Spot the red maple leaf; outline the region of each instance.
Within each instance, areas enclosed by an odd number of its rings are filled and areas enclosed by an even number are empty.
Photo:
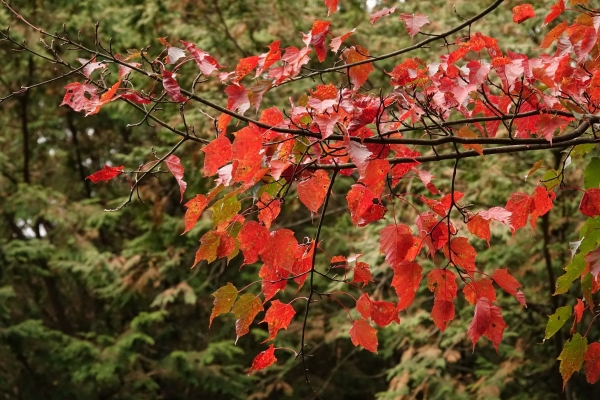
[[[513,22],[519,24],[523,22],[528,19],[535,17],[535,13],[531,4],[522,4],[514,7],[512,11],[513,13]]]
[[[262,279],[262,283],[261,288],[264,295],[264,300],[265,302],[273,298],[278,291],[283,291],[287,285],[289,272],[283,270],[272,265],[263,264],[259,271],[258,276]]]
[[[230,140],[222,134],[216,139],[210,142],[208,145],[201,149],[205,153],[204,162],[204,171],[203,169],[204,176],[210,176],[216,174],[219,168],[231,161],[232,157],[232,148]]]
[[[328,9],[328,16],[331,14],[335,13],[337,11],[338,5],[339,0],[324,0],[324,3],[325,5]]]
[[[371,222],[376,221],[382,218],[387,210],[380,202],[377,196],[373,192],[363,185],[356,184],[352,186],[346,197],[351,215],[352,222],[358,226],[364,226]]]
[[[434,178],[435,178],[429,171],[421,170],[422,169],[413,168],[419,178],[428,190],[433,194],[438,194],[439,192],[434,183],[430,181]]]
[[[362,317],[366,320],[371,318],[371,301],[368,294],[364,292],[363,292],[359,298],[356,303],[356,309]]]
[[[427,198],[424,196],[420,196],[421,201],[422,201],[433,211],[441,217],[445,217],[450,209],[452,204],[452,196],[455,202],[459,201],[465,194],[461,192],[455,191],[453,196],[450,194],[446,195],[439,200],[435,200]]]
[[[373,160],[367,161],[363,176],[360,177],[359,182],[365,185],[378,197],[380,197],[386,185],[386,178],[391,168],[388,160],[383,158],[379,158]]]
[[[379,326],[384,327],[388,325],[392,322],[400,323],[398,315],[398,311],[394,303],[386,301],[373,301],[372,299],[370,306],[370,315],[372,320]]]
[[[235,239],[226,231],[218,231],[216,234],[220,236],[220,241],[216,251],[217,258],[228,257],[228,260],[232,258],[229,257],[236,247]]]
[[[395,66],[391,73],[386,73],[392,77],[391,82],[392,86],[403,86],[412,83],[417,83],[419,79],[426,78],[427,74],[426,64],[418,58],[408,58],[401,63]]]
[[[347,140],[345,144],[349,155],[351,159],[357,167],[359,174],[361,178],[366,176],[366,172],[368,165],[368,161],[373,155],[367,148],[366,146],[358,142],[354,141]]]
[[[236,84],[228,86],[225,91],[228,97],[227,109],[243,115],[250,107],[250,101],[248,97],[248,92],[242,84]],[[217,127],[219,131],[224,132],[232,117],[230,114],[222,113],[218,120]]]
[[[454,319],[455,309],[453,302],[454,298],[456,298],[457,286],[455,281],[456,277],[451,271],[444,269],[433,269],[428,275],[428,287],[434,294],[434,303],[431,314],[434,323],[443,333],[450,321]]]
[[[258,66],[259,60],[259,56],[252,56],[240,59],[235,69],[235,76],[232,82],[238,82],[251,71]]]
[[[491,236],[490,227],[490,221],[483,218],[478,214],[471,218],[467,223],[467,227],[470,232],[478,237],[487,241],[489,246]]]
[[[374,25],[376,21],[383,17],[391,14],[394,13],[397,7],[395,6],[394,6],[390,8],[385,7],[382,9],[370,15],[370,22],[373,26]]]
[[[421,28],[426,24],[429,24],[430,22],[427,16],[422,14],[410,14],[402,13],[400,18],[406,25],[407,30],[412,39],[415,35],[419,33]]]
[[[295,261],[298,248],[298,244],[293,232],[287,229],[279,229],[279,230],[272,232],[263,250],[260,254],[263,261],[270,268],[280,268],[289,272],[291,272]]]
[[[483,297],[478,299],[475,309],[474,317],[468,329],[468,335],[472,341],[473,347],[473,351],[478,340],[487,330],[491,320],[490,301],[487,297]]]
[[[223,67],[211,56],[206,52],[202,50],[197,48],[195,44],[185,41],[181,41],[184,45],[186,49],[192,56],[203,75],[208,76],[213,72]]]
[[[489,339],[492,343],[496,351],[498,352],[498,348],[503,336],[503,332],[507,325],[506,324],[502,316],[500,307],[494,305],[490,305],[490,321],[488,327],[484,333],[484,336]]]
[[[253,361],[250,370],[255,371],[261,370],[270,366],[276,362],[277,360],[274,354],[275,349],[272,343],[267,350],[263,351],[256,356]]]
[[[111,167],[105,164],[102,169],[86,177],[86,179],[90,179],[92,182],[96,183],[103,180],[108,181],[114,178],[124,172],[124,166]]]
[[[496,301],[496,296],[494,288],[491,280],[487,278],[480,278],[480,279],[466,283],[463,289],[463,291],[465,298],[469,303],[473,305],[477,303],[478,299],[484,297],[488,299],[492,302]]]
[[[247,126],[236,133],[236,137],[231,148],[231,156],[233,161],[232,168],[232,178],[233,182],[250,182],[260,169],[263,157],[260,152],[262,148],[262,138],[260,132],[253,126]]]
[[[341,36],[332,38],[329,46],[331,47],[332,52],[337,53],[340,47],[345,41],[348,37],[354,33],[355,29],[352,30],[342,35]]]
[[[162,82],[166,92],[167,92],[173,101],[178,102],[186,102],[188,99],[181,94],[181,90],[179,85],[175,79],[175,75],[173,72],[166,70],[162,70],[162,76],[163,80]]]
[[[487,220],[495,220],[504,224],[512,228],[511,218],[512,214],[511,212],[502,207],[493,207],[488,210],[480,212],[478,215]]]
[[[119,96],[123,99],[128,100],[134,103],[139,104],[149,104],[153,101],[151,100],[141,96],[138,92],[134,91],[123,93]]]
[[[580,203],[579,208],[580,212],[585,215],[589,217],[594,217],[600,215],[600,189],[596,188],[591,188],[585,192]]]
[[[330,30],[330,26],[331,22],[327,21],[315,20],[311,30],[308,35],[304,35],[304,42],[307,46],[309,45],[313,45],[316,54],[319,61],[322,62],[324,61],[326,56],[327,50],[325,43],[326,38]]]
[[[307,64],[310,60],[308,54],[313,50],[307,47],[301,49],[301,50],[295,47],[287,47],[281,59],[284,63],[284,66],[280,67],[273,67],[269,69],[269,77],[276,79],[274,84],[278,85],[286,79],[295,77],[299,74],[303,65]]]
[[[319,170],[305,179],[297,182],[299,199],[312,213],[316,213],[323,203],[327,195],[327,191],[331,180],[325,170]]]
[[[281,303],[279,300],[273,300],[270,307],[265,314],[265,319],[261,322],[266,322],[268,325],[269,336],[264,342],[274,339],[280,329],[287,329],[296,312],[290,304]]]
[[[511,221],[513,225],[513,232],[520,228],[524,227],[527,222],[531,208],[532,200],[528,195],[524,193],[516,192],[517,193],[512,193],[509,199],[505,208],[512,213]]]
[[[90,84],[82,84],[78,82],[74,82],[65,86],[66,92],[62,102],[60,105],[69,105],[75,112],[84,111],[88,114],[95,110],[99,99],[96,87]]]
[[[448,227],[445,221],[438,221],[438,219],[433,212],[426,212],[417,216],[416,224],[419,231],[419,236],[428,247],[432,256],[435,252],[447,243],[448,239]],[[451,226],[451,233],[455,232],[454,226]]]
[[[409,251],[413,246],[415,239],[410,228],[405,225],[401,225],[391,224],[384,228],[380,232],[380,251],[385,254],[386,261],[392,266],[398,265],[407,259],[406,258]]]
[[[269,230],[261,224],[255,221],[246,221],[240,231],[237,238],[239,242],[240,248],[244,256],[244,264],[251,264],[256,262],[260,253],[262,252],[269,238]]]
[[[573,310],[574,320],[571,328],[570,333],[573,334],[577,332],[577,326],[580,322],[582,318],[584,310],[586,308],[583,302],[583,300],[578,298],[576,304],[573,308]]]
[[[83,66],[84,64],[83,70],[83,74],[89,79],[92,72],[98,69],[104,69],[108,66],[104,63],[100,62],[96,62],[96,57],[91,60],[86,59],[82,58],[77,58],[77,62],[78,60]]]
[[[187,187],[187,183],[183,179],[184,173],[184,169],[180,161],[179,157],[172,154],[165,159],[165,163],[175,178],[180,188],[180,192],[181,198],[180,202],[183,201],[184,194]]]
[[[284,120],[282,112],[276,107],[274,105],[273,107],[263,110],[260,117],[259,122],[263,123],[272,127],[279,127],[283,122]],[[257,129],[259,130],[266,140],[270,140],[274,138],[279,133],[272,131],[268,130],[264,128],[258,127]]]
[[[492,305],[489,299],[485,297],[482,297],[478,299],[475,309],[474,318],[471,323],[468,330],[468,334],[472,341],[474,350],[476,343],[483,334],[485,336],[491,341],[497,351],[502,338],[503,332],[506,326],[499,307]]]
[[[392,266],[394,274],[391,285],[395,290],[399,298],[398,307],[398,312],[408,308],[414,299],[422,278],[422,267],[414,262],[404,261],[396,265]]]
[[[354,274],[352,282],[359,283],[363,283],[363,287],[370,282],[373,282],[373,279],[370,270],[369,264],[362,262],[357,261],[354,268]]]
[[[280,40],[276,40],[269,45],[269,51],[260,55],[258,61],[256,76],[257,77],[270,67],[276,62],[281,59],[281,54],[279,48],[280,44]]]
[[[558,136],[564,129],[573,119],[561,116],[553,116],[549,114],[544,114],[539,116],[538,116],[536,124],[537,132],[538,136],[544,137],[548,141],[551,143],[555,135],[555,132],[558,128]]]
[[[356,346],[361,346],[370,351],[374,353],[377,353],[378,342],[377,337],[377,331],[372,327],[363,319],[355,319],[349,332],[351,339],[352,343]]]
[[[116,58],[119,62],[120,60],[119,67],[119,80],[121,80],[125,79],[130,72],[135,68],[137,69],[141,68],[142,65],[139,63],[134,63],[136,62],[126,64],[124,63],[128,60],[119,54],[115,54],[115,60]]]
[[[447,269],[441,269],[433,269],[428,275],[428,287],[430,291],[434,292],[435,299],[440,300],[448,301],[452,302],[456,296],[457,291],[456,276],[453,272]]]
[[[278,198],[273,198],[268,192],[264,192],[259,200],[256,204],[258,209],[258,217],[259,221],[263,222],[267,229],[270,229],[272,222],[276,219],[280,212],[281,208],[281,200]]]
[[[516,297],[521,304],[526,307],[526,303],[525,298],[522,292],[517,290],[518,288],[522,286],[516,279],[509,274],[507,269],[499,269],[494,271],[492,278],[501,288],[511,295]]]
[[[559,38],[562,33],[566,30],[568,26],[566,21],[556,26],[547,33],[542,41],[540,45],[540,48],[546,48],[550,47],[551,44]]]
[[[547,190],[545,186],[538,186],[535,190],[533,196],[532,194],[533,202],[531,212],[531,218],[530,222],[532,229],[535,229],[537,218],[544,215],[548,212],[553,208],[553,201],[556,197],[555,193]]]
[[[371,63],[364,63],[360,65],[349,68],[349,75],[355,91],[356,90],[361,87],[367,80],[369,75],[374,69]],[[369,51],[361,46],[357,45],[352,47],[351,47],[344,50],[343,54],[347,64],[350,64],[370,59]]]
[[[471,273],[475,272],[476,268],[475,262],[477,254],[475,250],[465,237],[455,237],[450,243],[443,248],[444,253],[447,259],[457,266],[464,268],[467,272]],[[450,253],[448,250],[450,247]]]
[[[184,205],[187,209],[184,217],[185,229],[182,235],[186,233],[192,229],[195,225],[198,219],[206,207],[208,203],[207,197],[201,194],[197,194],[194,198],[190,200]]]
[[[297,251],[296,255],[296,259],[294,264],[292,268],[292,273],[295,277],[294,276],[294,280],[298,285],[297,292],[301,289],[309,274],[306,272],[310,271],[313,265],[313,260],[315,245],[314,241],[307,245],[300,245]]]
[[[597,382],[600,375],[600,342],[594,342],[590,343],[584,357],[585,362],[584,367],[585,372],[588,383],[593,384]]]
[[[564,0],[558,0],[551,8],[551,12],[545,17],[543,25],[544,24],[545,25],[551,22],[555,19],[561,14],[565,11],[565,7]]]
[[[433,320],[435,325],[440,331],[444,332],[448,325],[450,321],[454,319],[455,312],[455,308],[454,304],[450,301],[435,299],[433,307],[431,312],[431,316]]]

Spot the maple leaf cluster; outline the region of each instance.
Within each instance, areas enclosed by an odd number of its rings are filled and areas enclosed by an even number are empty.
[[[240,59],[235,67],[229,70],[193,43],[181,40],[181,48],[159,38],[164,51],[152,62],[157,72],[145,71],[141,65],[119,55],[103,54],[106,59],[119,65],[118,80],[108,88],[90,78],[94,72],[106,69],[108,63],[79,59],[85,83],[68,83],[63,103],[88,115],[98,113],[103,106],[119,98],[142,108],[165,97],[184,110],[188,103],[199,102],[217,112],[214,135],[201,139],[192,131],[171,130],[187,141],[203,144],[203,176],[214,179],[215,187],[208,193],[192,193],[186,203],[183,234],[190,233],[207,209],[213,226],[201,236],[193,266],[223,258],[229,262],[240,254],[244,264],[259,264],[260,291],[252,292],[252,285],[239,291],[230,282],[216,291],[210,322],[222,314],[233,313],[237,339],[245,335],[259,313],[264,311],[270,342],[296,318],[295,306],[273,298],[294,281],[297,293],[309,280],[308,297],[293,300],[306,300],[305,319],[314,296],[313,278],[332,279],[331,270],[340,268],[349,292],[361,288],[347,330],[353,344],[377,352],[377,329],[400,321],[399,314],[411,305],[424,277],[434,298],[431,313],[433,324],[442,332],[455,317],[455,304],[460,284],[466,302],[474,307],[474,316],[467,333],[474,347],[483,335],[498,351],[506,325],[497,302],[497,287],[527,306],[517,278],[500,265],[488,274],[478,268],[476,248],[470,243],[478,238],[492,244],[491,223],[499,223],[514,233],[528,224],[535,230],[537,219],[551,211],[564,186],[564,169],[543,180],[529,193],[512,192],[505,205],[475,211],[455,187],[458,164],[462,158],[597,143],[587,129],[599,120],[596,116],[600,101],[600,12],[583,10],[572,24],[564,21],[549,29],[539,47],[555,51],[533,57],[502,49],[496,39],[470,29],[477,18],[464,22],[470,34],[451,36],[462,28],[429,36],[414,45],[415,50],[443,37],[447,51],[430,65],[417,57],[403,57],[388,74],[389,90],[373,93],[365,89],[376,62],[407,51],[374,57],[365,46],[347,43],[355,30],[333,37],[331,20],[315,20],[310,30],[297,39],[305,45],[282,47],[280,39],[270,43],[266,52]],[[370,265],[357,256],[333,255],[329,269],[320,272],[315,262],[323,218],[338,177],[352,182],[345,198],[352,222],[357,228],[378,224],[380,251],[394,275],[390,283],[397,295],[397,301],[383,301],[362,290],[374,281]],[[589,382],[596,382],[600,368],[600,346],[575,332],[585,309],[593,310],[600,269],[600,249],[584,235],[573,259],[577,263],[556,286],[564,293],[575,279],[589,280],[582,301],[576,307],[573,335],[559,357],[565,382],[584,363]],[[323,81],[290,101],[289,107],[260,108],[264,94],[282,85],[335,71],[347,74],[346,85]],[[277,219],[293,192],[311,214],[321,214],[315,237],[299,242],[292,230],[277,226]],[[179,69],[189,61],[205,79],[218,79],[223,86],[223,105],[215,104],[179,85]],[[132,172],[131,194],[142,177],[164,164],[179,184],[181,203],[186,197],[185,171],[174,150],[139,171]],[[582,190],[580,213],[595,222],[600,214],[600,190],[598,181]],[[425,163],[449,159],[455,161],[450,190],[443,191]],[[400,13],[399,17],[412,41],[430,21],[426,15]],[[150,77],[163,94],[136,92],[128,76],[135,73]],[[251,370],[261,370],[277,362],[273,343],[252,362]],[[532,4],[521,4],[513,8],[513,22],[520,24],[536,17]],[[107,181],[124,173],[124,167],[106,167],[88,177],[94,182]],[[549,322],[546,337],[551,337],[571,314],[570,308]],[[559,0],[545,17],[544,24],[550,24],[566,11],[564,0]],[[371,25],[385,17],[390,24],[397,7],[381,9],[370,16]],[[418,258],[445,259],[438,267],[425,272]],[[416,211],[414,220],[398,216],[397,204],[406,204]],[[336,65],[315,72],[305,66],[322,64],[335,57]],[[412,179],[418,181],[417,195],[400,191]],[[325,0],[328,15],[336,13],[339,1]],[[257,112],[257,121],[244,115],[253,107]],[[229,126],[233,119],[245,122],[242,128]],[[304,357],[304,334],[299,353]]]

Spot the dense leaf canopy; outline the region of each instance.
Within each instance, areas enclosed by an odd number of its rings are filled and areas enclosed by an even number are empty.
[[[0,164],[0,391],[4,397],[21,399],[296,398],[574,398],[597,395],[600,353],[596,298],[600,268],[600,162],[596,141],[600,100],[600,12],[587,0],[456,2],[408,2],[347,0],[153,1],[1,1],[2,41]]]

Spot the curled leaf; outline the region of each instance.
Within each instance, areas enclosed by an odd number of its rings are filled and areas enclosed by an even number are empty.
[[[274,354],[275,349],[273,344],[271,344],[268,349],[258,354],[253,360],[252,365],[250,369],[252,371],[257,371],[268,367],[275,363],[277,360]]]
[[[165,163],[175,178],[180,188],[181,201],[183,201],[184,194],[187,187],[187,183],[183,179],[184,173],[184,169],[179,158],[173,154],[171,154],[165,159]]]
[[[102,169],[86,177],[86,179],[90,179],[92,182],[96,183],[103,180],[108,181],[123,173],[124,169],[124,166],[111,167],[105,164]]]
[[[192,229],[195,225],[198,219],[206,207],[208,203],[207,198],[203,195],[199,194],[185,204],[185,206],[187,209],[184,218],[185,225],[185,229],[182,235],[186,233]]]

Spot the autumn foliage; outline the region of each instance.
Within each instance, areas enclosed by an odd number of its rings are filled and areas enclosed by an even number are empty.
[[[597,144],[598,109],[600,105],[600,12],[585,1],[572,1],[570,10],[561,0],[544,13],[545,34],[537,58],[503,49],[502,40],[476,32],[477,22],[503,3],[498,0],[462,24],[446,32],[426,31],[431,22],[427,15],[401,13],[400,7],[382,8],[369,17],[373,26],[382,18],[395,18],[412,40],[412,46],[384,55],[371,54],[367,44],[353,41],[353,31],[334,37],[332,22],[324,19],[336,12],[339,1],[324,0],[322,20],[315,20],[310,30],[298,38],[304,45],[297,47],[274,40],[263,53],[241,58],[236,66],[225,66],[193,43],[162,38],[159,55],[145,51],[125,56],[103,47],[93,51],[66,36],[40,31],[44,36],[76,48],[90,58],[76,58],[62,104],[90,116],[119,100],[143,112],[146,120],[163,125],[181,139],[170,151],[139,167],[107,166],[87,177],[94,183],[122,179],[123,191],[130,190],[127,206],[143,178],[168,170],[177,182],[184,214],[180,234],[190,235],[201,217],[210,215],[211,229],[198,238],[199,244],[192,267],[219,260],[243,259],[243,265],[260,263],[257,280],[240,289],[229,283],[214,292],[214,306],[209,322],[228,312],[234,314],[236,340],[247,334],[256,323],[267,323],[268,342],[249,368],[255,372],[273,365],[279,352],[291,352],[307,364],[304,333],[297,349],[275,347],[278,333],[296,319],[309,320],[312,302],[327,298],[350,297],[357,312],[348,312],[350,341],[370,352],[378,352],[377,330],[402,321],[401,312],[407,313],[421,284],[432,292],[431,320],[442,333],[455,318],[458,295],[474,310],[467,333],[474,350],[483,335],[498,352],[506,325],[496,297],[503,291],[514,298],[514,307],[527,307],[526,291],[508,268],[499,264],[490,275],[479,268],[475,240],[494,246],[491,227],[509,230],[535,229],[539,219],[553,209],[556,197],[576,191],[581,198],[578,218],[586,221],[564,276],[557,280],[556,295],[566,293],[576,279],[582,282],[576,305],[561,307],[549,319],[545,339],[549,339],[573,316],[571,335],[558,359],[565,384],[582,366],[589,383],[597,382],[600,371],[600,344],[587,336],[587,327],[578,327],[584,313],[594,313],[600,266],[600,240],[595,233],[600,227],[600,172],[596,167],[586,169],[582,187],[567,187],[563,181],[573,158],[585,158]],[[560,169],[549,168],[532,192],[513,192],[503,203],[483,207],[454,188],[460,177],[460,162],[464,159],[559,148],[566,151]],[[393,272],[393,280],[383,283],[396,291],[395,302],[378,299],[370,265],[353,254],[328,254],[320,240],[330,196],[345,197],[350,218],[357,230],[383,220],[378,242],[383,261]],[[175,153],[186,141],[197,144],[203,155],[202,174],[215,182],[212,190],[201,194],[187,187],[184,168]],[[317,228],[313,237],[300,239],[292,229],[278,227],[277,219],[296,198],[312,214]],[[265,93],[317,76],[310,89],[297,92],[286,107],[260,107]],[[200,106],[213,112],[214,133],[209,137],[198,136],[185,122],[185,111]],[[389,72],[389,86],[376,90],[368,83],[376,62],[398,56],[397,65]],[[209,101],[194,89],[198,79],[219,81],[224,94],[221,103]],[[178,106],[184,129],[160,120],[153,111],[164,102]],[[512,7],[513,21],[519,24],[537,15],[530,3]],[[433,176],[427,164],[453,160],[453,176]],[[321,294],[314,288],[314,280],[340,281],[345,290]],[[439,51],[438,62],[429,64],[410,53],[434,43],[428,51]],[[194,82],[184,82],[179,71],[193,64],[197,76]],[[329,268],[316,268],[315,255],[322,252],[330,258]],[[277,296],[288,289],[298,294],[291,303],[283,303]],[[404,217],[403,208],[414,208],[418,216],[412,221]],[[324,63],[321,70],[306,69],[308,62]],[[99,81],[99,72],[114,68],[114,73]],[[349,190],[341,192],[336,184],[345,179]],[[423,268],[423,259],[431,259],[437,267]],[[407,191],[406,181],[419,182]],[[151,80],[151,87],[139,83],[141,79]],[[542,165],[531,165],[530,176]],[[343,73],[344,81],[333,79]]]

